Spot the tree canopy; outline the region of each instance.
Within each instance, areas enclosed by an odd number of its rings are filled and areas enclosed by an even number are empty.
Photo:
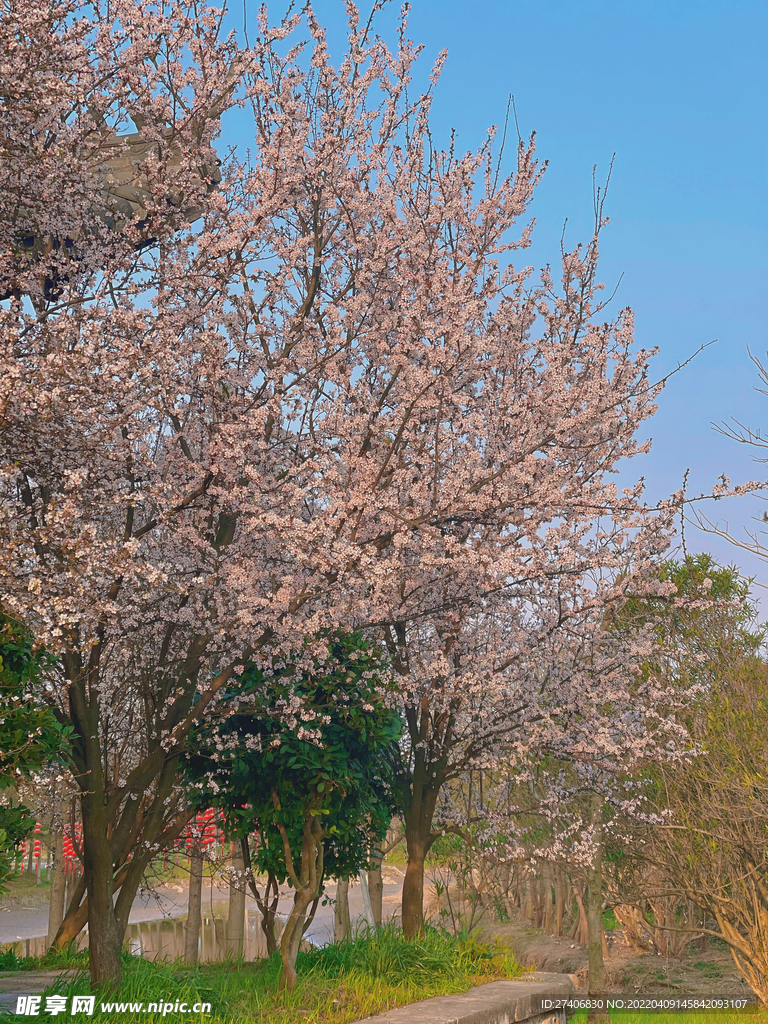
[[[368,864],[371,851],[384,836],[398,807],[392,766],[401,729],[399,716],[391,706],[392,683],[387,687],[381,655],[359,634],[347,634],[330,641],[325,662],[317,662],[311,670],[301,669],[289,662],[269,673],[249,665],[229,688],[226,698],[240,708],[223,719],[202,725],[191,735],[186,774],[200,804],[216,806],[224,815],[228,835],[243,836],[259,832],[255,856],[258,868],[292,884],[280,829],[284,828],[292,850],[300,849],[305,814],[319,816],[324,840],[324,877],[349,877]]]

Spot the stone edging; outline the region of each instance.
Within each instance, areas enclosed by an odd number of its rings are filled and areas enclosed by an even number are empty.
[[[516,1021],[531,1024],[564,1024],[566,1018],[563,1011],[549,1009],[542,1012],[541,1000],[572,995],[575,990],[574,980],[570,975],[536,972],[522,980],[518,979],[492,982],[471,988],[464,994],[436,997],[394,1009],[356,1023],[359,1024],[511,1024]]]

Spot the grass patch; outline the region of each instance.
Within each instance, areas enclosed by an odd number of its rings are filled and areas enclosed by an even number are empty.
[[[0,972],[66,969],[88,969],[88,949],[76,950],[71,942],[70,945],[61,950],[50,949],[41,957],[28,956],[20,957],[11,950],[0,952]]]
[[[620,923],[616,920],[612,907],[603,912],[602,918],[604,930],[615,930],[621,927]]]
[[[399,931],[389,925],[375,934],[360,936],[353,941],[300,953],[297,963],[299,981],[291,994],[277,991],[281,968],[279,956],[252,963],[237,961],[203,964],[193,971],[180,962],[153,962],[126,954],[124,980],[119,996],[97,997],[93,1021],[117,1020],[115,1009],[101,1011],[101,1003],[186,1002],[189,1006],[203,1002],[211,1003],[211,1015],[169,1012],[165,1015],[120,1010],[120,1024],[150,1024],[164,1020],[214,1020],[234,1024],[256,1021],[283,1024],[343,1024],[432,996],[460,993],[479,983],[522,975],[523,969],[509,952],[465,935],[453,938],[430,929],[422,939],[407,942]],[[90,993],[87,976],[71,979],[61,978],[45,994],[77,995]]]
[[[47,871],[42,870],[42,876],[39,882],[34,872],[26,871],[22,874],[13,875],[7,878],[4,883],[4,888],[0,896],[0,901],[3,896],[8,897],[18,897],[26,895],[27,893],[50,889],[50,882],[47,878]]]
[[[648,1011],[614,1010],[610,1011],[610,1024],[735,1024],[741,1020],[746,1024],[768,1024],[768,1013],[753,1004],[743,1010],[688,1011],[677,1011],[670,1013]],[[580,1011],[574,1015],[568,1017],[568,1024],[588,1024],[588,1011]]]
[[[715,963],[699,961],[694,964],[695,968],[703,973],[705,977],[709,978],[718,979],[722,976],[722,971],[719,965]]]

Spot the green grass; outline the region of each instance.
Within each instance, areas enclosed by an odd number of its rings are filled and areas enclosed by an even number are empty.
[[[767,1024],[768,1014],[753,1005],[744,1010],[720,1010],[705,1012],[694,1012],[678,1011],[670,1013],[658,1013],[651,1011],[610,1011],[610,1024],[737,1024],[740,1020],[747,1024]],[[581,1011],[576,1014],[568,1017],[568,1024],[588,1024],[588,1015],[586,1011]]]
[[[5,895],[10,896],[19,896],[31,892],[50,889],[50,882],[47,878],[47,872],[43,869],[41,880],[38,881],[35,873],[26,871],[22,874],[16,874],[7,878],[0,893],[0,898]]]
[[[71,944],[63,950],[50,949],[41,957],[28,956],[20,957],[10,950],[0,954],[0,972],[88,968],[88,949],[78,950]]]
[[[420,940],[406,942],[400,931],[388,926],[376,934],[358,937],[355,941],[300,953],[297,964],[299,980],[292,993],[278,993],[281,966],[279,956],[251,964],[238,961],[201,965],[193,971],[180,962],[153,962],[126,954],[124,980],[119,996],[97,998],[94,1021],[118,1020],[116,1012],[100,1012],[100,1002],[211,1002],[212,1016],[174,1013],[160,1014],[120,1012],[120,1024],[150,1024],[164,1020],[212,1020],[233,1024],[260,1022],[268,1024],[343,1024],[432,996],[458,993],[487,981],[519,976],[524,971],[509,953],[469,936],[449,937],[432,929]],[[90,990],[87,974],[74,978],[61,978],[45,994],[88,994]],[[41,967],[60,966],[39,961]]]

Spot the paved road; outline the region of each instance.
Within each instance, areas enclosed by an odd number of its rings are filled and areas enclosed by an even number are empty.
[[[187,888],[180,885],[160,889],[155,895],[139,894],[134,902],[129,919],[130,924],[185,917],[187,910]],[[0,909],[0,945],[43,936],[47,933],[48,917],[48,905],[37,907]],[[322,945],[333,940],[333,905],[319,906],[315,919],[306,936],[315,944]],[[203,891],[203,913],[210,912],[220,917],[226,915],[228,888],[205,885]],[[400,910],[401,885],[395,884],[384,884],[384,916],[387,920]],[[364,919],[362,898],[359,884],[352,884],[349,891],[350,915],[353,923]],[[279,901],[279,913],[288,915],[293,899],[289,896]],[[249,912],[257,913],[256,902],[251,899],[245,903]],[[335,884],[327,886],[327,896],[335,897]]]

